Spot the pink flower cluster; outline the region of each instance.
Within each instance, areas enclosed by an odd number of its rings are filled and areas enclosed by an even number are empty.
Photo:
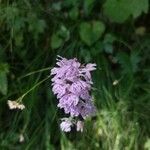
[[[58,107],[64,109],[65,114],[70,114],[71,118],[80,116],[84,119],[88,116],[94,114],[96,109],[95,108],[93,104],[92,99],[89,93],[91,89],[91,85],[93,84],[91,77],[91,71],[95,70],[96,64],[92,64],[82,65],[78,62],[76,58],[72,59],[68,59],[58,56],[57,63],[57,67],[54,67],[51,71],[51,75],[53,75],[52,82],[52,86],[53,86],[52,90],[54,94],[56,94],[58,99],[59,99]],[[67,132],[70,132],[67,130],[65,130],[65,126],[63,129],[62,125],[66,125],[65,124],[66,121],[68,123],[66,124],[71,126],[70,120],[68,121],[64,120],[61,125],[61,129]]]

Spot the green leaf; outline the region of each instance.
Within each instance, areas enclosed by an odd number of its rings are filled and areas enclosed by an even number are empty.
[[[128,19],[130,15],[133,15],[134,18],[138,17],[143,12],[147,13],[148,11],[148,4],[149,6],[148,0],[107,0],[104,4],[104,12],[108,17],[110,20],[115,22],[122,23]]]
[[[94,6],[95,2],[95,0],[85,0],[84,3],[84,11],[86,15],[89,15],[91,12]]]
[[[106,53],[112,54],[113,52],[113,43],[116,39],[116,37],[111,34],[110,35],[109,33],[105,35],[103,43],[104,49]]]
[[[117,38],[113,35],[109,33],[107,33],[106,35],[105,33],[104,42],[105,43],[113,43],[116,39]]]
[[[143,12],[147,13],[148,11],[149,4],[148,0],[132,0],[131,2],[130,0],[130,5],[127,6],[129,7],[132,14],[134,18],[135,18],[141,15],[142,11]]]
[[[96,56],[100,54],[98,53],[102,53],[103,49],[103,43],[100,41],[97,42],[91,47],[90,51],[93,56]]]
[[[85,22],[84,22],[80,24],[80,28],[79,32],[81,40],[86,44],[89,46],[90,46],[100,38],[105,30],[105,26],[102,22],[98,21],[94,21],[89,23]]]
[[[60,47],[60,45],[61,47],[63,43],[64,45],[64,41],[65,43],[68,39],[69,41],[70,36],[70,32],[69,31],[66,27],[62,25],[58,31],[52,35],[51,40],[51,45],[52,49],[56,49]]]
[[[60,47],[63,43],[63,41],[57,34],[53,34],[51,40],[51,45],[52,49],[56,49]]]
[[[116,0],[107,0],[105,4],[104,5],[104,13],[108,16],[110,20],[116,22],[121,23],[125,21],[130,15],[130,11],[128,10],[130,10],[128,4],[129,0],[118,0],[120,1]]]
[[[86,23],[82,23],[80,26],[80,31],[79,32],[81,40],[86,43],[86,44],[90,46],[92,44],[90,34],[91,36],[91,28],[90,24]]]
[[[76,20],[77,19],[79,15],[79,11],[77,7],[74,7],[74,9],[73,7],[69,13],[69,16],[72,20]]]
[[[105,30],[105,26],[102,22],[98,21],[93,21],[92,26],[92,30],[93,32],[92,37],[95,41],[94,42],[98,40],[101,36]]]
[[[117,59],[120,65],[121,65],[122,71],[124,74],[132,74],[132,64],[131,64],[129,55],[124,52],[118,52],[117,57]]]
[[[22,46],[23,44],[23,34],[21,33],[19,33],[15,35],[15,42],[16,46]]]
[[[113,45],[109,43],[105,44],[104,45],[104,49],[106,53],[111,54],[113,53]]]
[[[67,41],[70,37],[70,33],[68,29],[63,25],[62,25],[58,31],[57,34],[65,41]]]
[[[138,65],[141,59],[141,57],[140,57],[138,52],[134,50],[131,52],[130,60],[132,65],[132,69],[134,73],[135,72],[138,70]]]
[[[7,93],[8,87],[7,78],[8,68],[7,64],[0,64],[0,92],[4,95],[8,94]]]
[[[138,68],[138,65],[141,59],[139,55],[139,52],[134,50],[134,51],[131,52],[130,56],[124,52],[119,52],[117,56],[118,61],[121,65],[124,73],[133,73],[137,72]]]
[[[91,61],[91,54],[89,50],[85,49],[81,49],[80,54],[83,58],[86,63]]]

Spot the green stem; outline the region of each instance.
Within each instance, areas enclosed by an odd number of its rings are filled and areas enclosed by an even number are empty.
[[[37,73],[41,72],[46,71],[52,68],[53,67],[48,67],[46,68],[45,68],[31,72],[27,73],[26,75],[22,76],[17,80],[19,80],[26,77],[31,75]]]
[[[19,97],[17,101],[20,102],[21,102],[24,97],[38,86],[44,82],[51,77],[50,74],[49,76],[45,78],[36,84],[32,87],[20,97]]]

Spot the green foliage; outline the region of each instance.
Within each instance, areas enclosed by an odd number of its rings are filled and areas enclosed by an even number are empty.
[[[149,0],[143,0],[70,0],[44,1],[18,0],[14,1],[6,0],[0,0],[0,150],[14,149],[17,150],[58,150],[78,150],[82,149],[95,150],[145,150],[149,149],[150,125],[150,100],[150,69],[149,65],[150,59],[150,53]],[[49,75],[50,70],[56,62],[56,55],[59,55],[68,58],[76,58],[83,63],[97,63],[97,69],[93,74],[93,84],[92,97],[97,109],[96,117],[89,118],[85,121],[85,125],[83,133],[79,133],[74,131],[66,134],[61,132],[59,126],[63,111],[57,109],[57,101],[51,90],[50,83],[50,79],[38,84]],[[23,98],[23,103],[26,107],[23,111],[19,110],[9,110],[7,104],[7,100],[15,100],[26,94]]]
[[[84,11],[86,15],[89,15],[91,12],[94,6],[95,2],[95,0],[87,0],[85,1],[84,2]]]
[[[119,52],[117,56],[118,60],[119,64],[120,63],[124,73],[127,74],[125,73],[130,74],[131,74],[135,72],[137,72],[138,68],[139,70],[138,65],[139,61],[140,63],[140,58],[138,54],[139,53],[132,51],[134,52],[131,52],[130,56],[124,52]]]
[[[28,31],[32,33],[34,36],[34,38],[37,38],[40,33],[43,33],[46,26],[45,21],[42,19],[38,19],[36,15],[36,13],[35,15],[32,11],[31,13],[29,13],[27,17],[28,17]]]
[[[114,36],[110,34],[106,34],[104,38],[104,39],[103,43],[105,52],[111,54],[113,53],[113,43],[116,39],[115,36]]]
[[[53,34],[52,36],[51,43],[51,47],[54,49],[56,49],[60,47],[63,43],[63,41],[57,34]]]
[[[74,8],[73,8],[70,10],[69,15],[72,20],[76,20],[78,18],[79,12],[77,7],[76,7]]]
[[[0,64],[0,92],[4,95],[6,95],[8,90],[7,87],[8,89],[7,77],[8,69],[8,65],[6,64]]]
[[[148,150],[150,150],[150,139],[146,139],[148,140],[145,142],[144,148]]]
[[[99,21],[93,21],[90,23],[84,22],[80,24],[80,32],[79,30],[80,37],[83,42],[89,46],[90,46],[98,40],[102,35],[105,30],[105,27],[103,23]]]
[[[141,0],[143,1],[139,0],[106,0],[105,4],[104,5],[104,11],[105,13],[110,19],[111,20],[115,22],[121,23],[125,21],[129,18],[130,15],[133,15],[134,19],[135,18],[141,15],[142,11],[143,12],[147,13],[148,11],[149,4],[148,0]]]
[[[147,13],[149,8],[149,1],[147,0],[142,0],[144,1],[138,0],[132,0],[131,2],[130,0],[130,5],[128,5],[130,8],[131,13],[133,16],[135,18],[141,15],[142,12]]]
[[[51,47],[54,49],[56,49],[63,45],[64,43],[65,42],[69,39],[70,35],[70,34],[66,27],[65,26],[61,26],[59,30],[54,34],[52,36],[51,43]]]

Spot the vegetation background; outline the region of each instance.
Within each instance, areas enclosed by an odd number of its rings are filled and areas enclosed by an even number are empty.
[[[85,149],[90,150],[150,150],[150,21],[149,0],[0,0],[0,150],[81,150]],[[92,93],[97,109],[97,116],[87,120],[85,124],[84,133],[73,132],[65,134],[60,131],[59,124],[62,113],[56,108],[57,101],[51,90],[51,83],[50,79],[40,84],[43,79],[47,78],[50,72],[50,68],[54,66],[57,54],[69,58],[77,57],[82,63],[93,62],[97,64],[97,70],[93,73],[94,89]],[[10,110],[7,105],[7,99],[15,100],[28,91],[29,91],[23,99],[26,109],[22,110]]]

